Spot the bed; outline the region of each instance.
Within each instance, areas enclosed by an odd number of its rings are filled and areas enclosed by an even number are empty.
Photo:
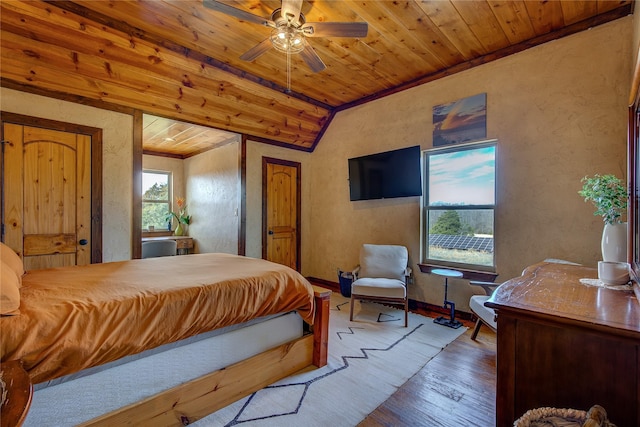
[[[142,424],[167,425],[186,425],[277,380],[310,365],[321,366],[326,364],[329,292],[313,287],[298,273],[286,267],[263,260],[227,254],[198,254],[185,256],[136,260],[32,271],[22,277],[19,312],[0,318],[0,353],[2,361],[19,360],[37,386],[113,364],[130,357],[151,352],[171,343],[184,341],[241,324],[257,324],[294,311],[303,320],[309,332],[227,366],[167,389],[89,421],[86,425]]]

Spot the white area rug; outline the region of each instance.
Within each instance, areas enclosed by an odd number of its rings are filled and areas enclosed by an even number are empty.
[[[370,302],[356,302],[353,322],[349,322],[349,300],[334,292],[331,298],[328,365],[319,369],[311,369],[287,378],[231,405],[193,424],[197,426],[231,426],[235,425],[280,427],[285,426],[355,426],[445,347],[463,333],[465,328],[453,329],[433,323],[432,319],[410,313],[408,328],[403,327],[403,311]]]

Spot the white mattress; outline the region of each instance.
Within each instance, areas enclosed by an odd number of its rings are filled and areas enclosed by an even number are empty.
[[[260,319],[249,324],[223,329],[224,334],[219,331],[214,335],[186,340],[179,345],[163,346],[159,352],[156,348],[152,354],[144,353],[145,357],[130,358],[127,362],[72,379],[67,378],[61,383],[38,388],[34,393],[32,404],[24,426],[53,426],[57,427],[72,426],[145,398],[245,359],[302,336],[303,332],[303,321],[297,313],[292,312]]]

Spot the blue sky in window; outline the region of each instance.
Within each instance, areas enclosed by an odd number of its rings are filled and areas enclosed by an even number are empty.
[[[439,154],[430,154],[429,159],[429,202],[430,206],[439,205],[495,205],[495,146]]]

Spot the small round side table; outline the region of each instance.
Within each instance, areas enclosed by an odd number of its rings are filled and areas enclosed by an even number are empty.
[[[443,307],[446,309],[448,306],[450,310],[450,314],[449,318],[442,316],[434,319],[434,323],[442,325],[456,329],[462,326],[462,325],[459,321],[455,319],[455,303],[447,300],[448,286],[448,278],[463,278],[463,273],[459,271],[447,269],[432,269],[431,273],[445,278],[444,286],[445,284],[444,302]]]

